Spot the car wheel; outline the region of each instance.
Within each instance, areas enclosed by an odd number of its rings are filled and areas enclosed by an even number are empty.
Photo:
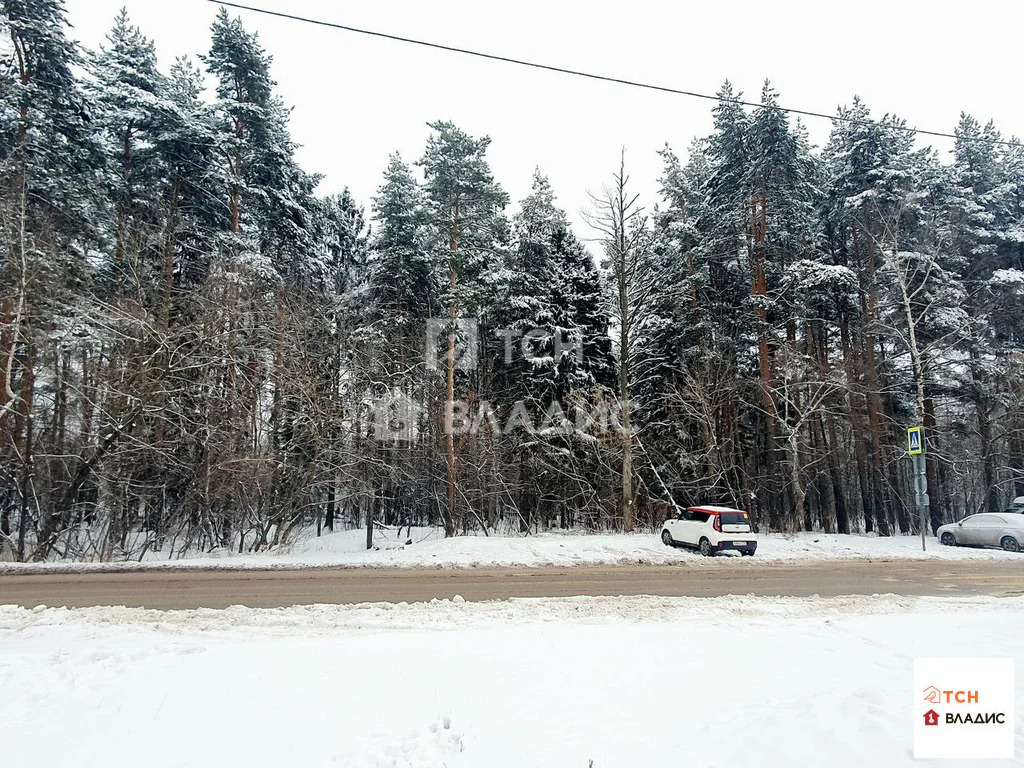
[[[1010,536],[1006,536],[1001,540],[1001,545],[1004,550],[1010,552],[1020,552],[1020,544],[1016,539]]]
[[[675,543],[670,533],[667,529],[662,532],[661,538],[663,542],[666,546],[674,547]]]
[[[753,551],[755,550],[744,549],[746,550],[742,550],[742,555],[745,556],[753,556],[755,552]]]
[[[709,540],[706,538],[701,538],[699,544],[699,548],[702,555],[706,557],[714,556],[715,551]]]
[[[955,536],[951,532],[946,532],[942,534],[940,541],[942,545],[949,546],[955,546],[956,544]]]

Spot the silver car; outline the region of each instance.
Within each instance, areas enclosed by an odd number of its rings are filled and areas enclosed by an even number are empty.
[[[950,546],[959,546],[1000,547],[1009,552],[1019,552],[1024,544],[1024,515],[1007,513],[999,514],[990,514],[986,513],[969,516],[958,522],[941,526],[937,531],[937,536],[942,544]]]

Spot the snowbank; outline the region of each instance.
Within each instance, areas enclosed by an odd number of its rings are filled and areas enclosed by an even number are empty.
[[[1023,658],[1024,599],[923,599],[877,596],[833,599],[725,598],[578,598],[477,603],[446,601],[409,605],[314,606],[285,609],[163,612],[124,608],[42,609],[0,607],[0,720],[15,737],[4,744],[5,767],[104,765],[109,768],[217,765],[476,768],[753,765],[912,766],[913,657],[982,655]],[[1017,714],[1017,753],[1024,756],[1024,714]],[[1017,698],[1024,692],[1024,676],[1017,675]]]
[[[66,570],[85,568],[117,569],[147,567],[204,568],[409,567],[556,566],[612,564],[686,564],[709,567],[728,559],[739,564],[739,555],[725,554],[710,560],[688,550],[668,548],[654,534],[573,534],[549,533],[527,536],[463,536],[447,539],[437,529],[413,528],[410,536],[390,531],[377,532],[374,550],[365,550],[365,530],[344,531],[319,537],[305,536],[292,544],[266,553],[245,556],[224,551],[208,556],[169,561],[160,553],[149,553],[144,563],[71,563],[59,561],[28,565],[0,564],[0,574],[40,568]],[[1024,563],[1024,555],[994,550],[943,547],[933,538],[929,539],[928,552],[922,552],[920,538],[906,536],[888,537],[804,533],[793,535],[774,534],[761,536],[755,561],[799,562],[809,560],[859,559],[882,560],[908,558],[983,559],[1010,559]]]

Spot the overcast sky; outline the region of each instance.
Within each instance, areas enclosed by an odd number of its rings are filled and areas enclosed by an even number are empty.
[[[246,4],[404,36],[683,89],[714,93],[727,77],[749,100],[758,101],[763,79],[770,78],[786,106],[829,113],[858,93],[878,116],[893,111],[920,128],[952,132],[962,109],[984,120],[993,119],[1004,134],[1024,135],[1024,105],[1020,97],[1020,40],[1024,3],[975,0],[966,5],[900,0],[845,2],[656,2],[645,0],[617,3],[532,0],[495,4],[474,0],[377,0],[357,3],[334,0],[240,0]],[[390,153],[398,149],[409,162],[420,157],[429,131],[425,122],[447,118],[474,135],[491,135],[490,161],[496,177],[516,202],[527,194],[535,165],[550,177],[561,202],[575,221],[616,167],[620,147],[626,146],[629,170],[648,206],[652,205],[662,164],[656,153],[667,142],[682,156],[691,138],[711,132],[711,102],[585,80],[239,11],[274,59],[272,73],[283,101],[294,107],[291,128],[304,169],[325,174],[324,193],[347,187],[368,207]],[[155,43],[164,72],[177,56],[206,52],[217,6],[204,0],[66,0],[73,35],[89,48],[99,45],[121,6]],[[816,145],[826,140],[831,123],[814,119],[807,122]],[[929,139],[938,149],[949,150],[951,140]]]

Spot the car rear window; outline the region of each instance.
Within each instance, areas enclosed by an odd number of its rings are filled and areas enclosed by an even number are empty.
[[[749,524],[749,517],[747,513],[739,512],[734,513],[720,513],[721,523],[724,525],[738,525]]]

